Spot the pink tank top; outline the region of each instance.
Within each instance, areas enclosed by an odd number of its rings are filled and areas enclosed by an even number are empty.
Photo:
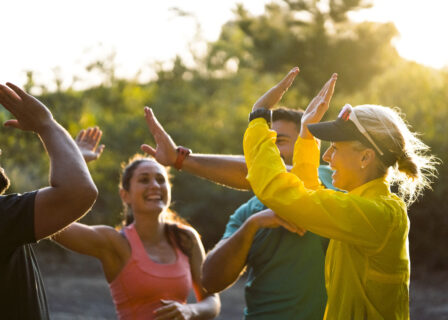
[[[172,264],[160,264],[152,261],[147,253],[133,224],[124,229],[126,237],[131,246],[132,254],[130,259],[122,270],[118,275],[109,285],[119,319],[154,319],[154,310],[162,306],[160,299],[174,300],[185,304],[192,285],[190,266],[188,257],[176,246],[175,249],[177,257],[176,262]]]

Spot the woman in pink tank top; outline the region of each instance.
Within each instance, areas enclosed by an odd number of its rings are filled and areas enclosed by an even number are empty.
[[[219,315],[220,303],[218,295],[207,294],[201,284],[201,267],[205,254],[201,241],[197,232],[169,210],[171,198],[171,190],[166,169],[151,158],[135,155],[124,168],[120,184],[120,194],[125,209],[126,225],[121,232],[109,226],[89,226],[75,222],[52,238],[70,250],[98,258],[101,262],[105,276],[108,281],[119,319],[211,319]],[[79,147],[87,161],[97,159],[101,153],[103,146],[97,147],[102,132],[97,128],[90,128],[81,132],[76,139]],[[198,302],[187,304],[187,296],[193,288]]]

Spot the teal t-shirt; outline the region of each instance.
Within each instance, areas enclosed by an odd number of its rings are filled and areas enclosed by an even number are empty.
[[[309,232],[301,237],[280,227],[272,229],[261,229],[256,233],[247,259],[248,277],[245,287],[246,306],[245,311],[245,319],[272,320],[294,319],[321,320],[324,314],[327,297],[325,287],[324,271],[325,253],[329,240]],[[267,208],[254,196],[247,202],[238,208],[230,218],[222,239],[228,238],[252,215]],[[331,170],[327,167],[319,167],[319,174],[322,181],[329,187],[326,182],[331,180]]]

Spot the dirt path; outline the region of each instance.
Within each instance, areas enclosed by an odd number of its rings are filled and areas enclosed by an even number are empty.
[[[51,318],[55,320],[67,320],[76,319],[89,320],[116,319],[115,312],[107,284],[103,276],[99,262],[95,259],[72,253],[66,253],[49,254],[38,249],[38,257],[46,288],[50,308]],[[411,295],[410,299],[411,319],[416,320],[448,320],[448,271],[446,272],[430,272],[420,273],[411,280]],[[243,281],[239,281],[231,288],[221,294],[222,310],[218,320],[234,320],[242,318],[244,304]]]

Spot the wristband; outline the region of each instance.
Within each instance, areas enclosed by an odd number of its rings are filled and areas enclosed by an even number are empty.
[[[272,111],[269,109],[263,108],[259,108],[261,109],[257,109],[251,112],[249,116],[249,122],[257,118],[264,118],[269,126],[271,125],[272,119]]]
[[[181,170],[183,162],[188,155],[192,152],[190,149],[180,146],[176,148],[177,153],[177,157],[175,162],[173,166],[178,170]]]

